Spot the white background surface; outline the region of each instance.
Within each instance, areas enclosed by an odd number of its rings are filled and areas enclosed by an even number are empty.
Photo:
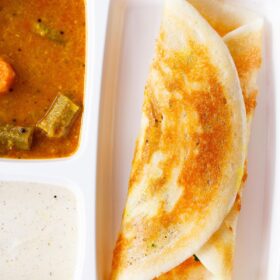
[[[144,87],[149,67],[153,54],[155,39],[159,28],[162,0],[112,0],[110,9],[107,33],[101,94],[97,189],[97,279],[107,279],[110,268],[112,251],[119,228],[122,212],[125,202],[129,175],[135,140],[138,132]],[[275,172],[276,164],[278,169],[278,150],[274,149],[279,138],[275,123],[279,124],[276,107],[280,109],[279,100],[275,93],[280,94],[277,74],[280,70],[279,52],[280,46],[279,42],[280,26],[279,19],[280,1],[239,1],[242,5],[258,12],[265,17],[265,32],[264,61],[260,79],[260,94],[252,131],[249,153],[249,177],[245,191],[242,210],[239,221],[234,276],[235,280],[279,280],[280,218],[280,193],[276,186],[280,186],[279,175]],[[99,23],[103,18],[97,14],[95,28],[98,29]],[[103,31],[97,32],[102,36]],[[99,72],[96,78],[100,78]]]

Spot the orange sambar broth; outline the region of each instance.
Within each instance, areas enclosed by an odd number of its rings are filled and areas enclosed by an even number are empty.
[[[68,96],[77,104],[83,106],[85,61],[85,8],[83,0],[77,0],[73,1],[65,0],[1,0],[0,5],[0,55],[11,64],[16,72],[16,81],[8,93],[0,98],[0,123],[5,124],[12,124],[22,126],[34,126],[43,117],[60,91]],[[13,158],[56,158],[68,156],[75,152],[79,143],[81,120],[81,113],[66,138],[54,140],[48,139],[45,135],[36,130],[31,151],[20,151],[12,150],[3,156]],[[60,31],[65,40],[66,44],[59,44],[35,34],[33,28],[37,21],[42,21],[50,27]]]

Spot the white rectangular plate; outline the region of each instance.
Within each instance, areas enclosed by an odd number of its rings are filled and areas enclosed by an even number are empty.
[[[96,242],[97,246],[96,259],[97,279],[108,279],[110,271],[112,252],[119,229],[127,192],[129,176],[135,142],[140,124],[140,118],[144,88],[150,64],[153,56],[155,39],[159,29],[163,0],[112,0],[109,7],[109,1],[103,1],[96,0],[96,9],[102,14],[95,17],[95,25],[100,41],[96,43],[99,50],[99,55],[103,55],[103,33],[105,24],[104,15],[109,9],[103,70],[95,77],[99,84],[98,78],[102,78],[97,169]],[[280,70],[278,50],[280,46],[279,41],[280,26],[277,13],[280,9],[280,3],[276,1],[268,1],[240,0],[240,4],[256,11],[265,18],[264,59],[260,79],[260,94],[253,124],[249,152],[249,177],[245,190],[242,209],[239,222],[235,263],[234,280],[279,280],[279,246],[280,233],[277,221],[280,212],[279,191],[275,188],[277,179],[275,169],[278,158],[275,154],[276,140],[276,108],[280,109],[276,102],[276,92],[279,87],[279,83],[276,79],[275,72]],[[102,65],[98,70],[102,70]]]

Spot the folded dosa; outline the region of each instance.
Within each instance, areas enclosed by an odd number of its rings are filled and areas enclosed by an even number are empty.
[[[160,32],[156,47],[156,52],[145,89],[141,128],[136,147],[132,167],[127,200],[122,222],[121,231],[113,254],[112,279],[152,279],[176,267],[201,249],[218,229],[232,208],[242,181],[246,152],[247,137],[246,122],[246,112],[237,70],[228,48],[222,39],[199,13],[196,9],[184,0],[167,0]]]
[[[260,68],[262,59],[262,39],[263,21],[251,12],[245,11],[216,0],[189,0],[207,20],[216,31],[222,36],[230,51],[238,71],[239,76],[246,108],[247,124],[247,145],[249,141],[251,123],[256,104],[256,98],[258,91],[256,80],[258,72]],[[208,280],[212,279],[219,280],[224,280],[231,279],[233,263],[237,221],[241,205],[241,198],[243,187],[247,177],[247,172],[245,167],[243,178],[237,198],[233,208],[219,229],[210,239],[196,254],[200,261],[194,267],[189,260],[183,263],[168,273],[158,278],[161,279],[173,279],[196,280],[194,279]]]

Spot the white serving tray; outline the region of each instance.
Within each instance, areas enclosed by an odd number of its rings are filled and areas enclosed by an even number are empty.
[[[132,157],[139,126],[144,87],[154,50],[154,44],[159,28],[163,0],[96,0],[95,15],[96,44],[97,46],[95,54],[101,63],[100,55],[104,58],[102,65],[96,65],[97,71],[94,78],[97,85],[102,79],[100,109],[97,171],[96,240],[96,279],[105,280],[109,278],[113,247],[119,230],[122,213],[125,202]],[[279,280],[280,254],[280,189],[280,177],[277,173],[279,166],[279,126],[280,106],[278,97],[280,93],[280,82],[276,75],[280,72],[279,50],[280,46],[280,1],[250,0],[230,0],[257,12],[265,18],[264,59],[263,66],[260,77],[260,94],[253,124],[249,152],[249,177],[245,191],[242,210],[239,222],[235,263],[234,280]],[[103,57],[104,37],[104,26],[107,26],[106,33],[106,42]],[[106,12],[108,20],[104,19]]]
[[[144,87],[150,63],[153,56],[155,39],[159,28],[162,0],[87,0],[87,70],[85,102],[80,148],[75,155],[67,159],[51,160],[0,160],[0,179],[8,181],[20,181],[48,183],[69,187],[76,194],[79,204],[80,229],[79,238],[78,262],[75,280],[107,280],[110,271],[112,252],[119,227],[126,196],[129,175],[134,146],[139,126]],[[280,188],[280,175],[276,173],[279,168],[279,130],[280,102],[278,96],[280,92],[280,82],[276,75],[277,70],[280,74],[280,15],[280,3],[276,0],[267,1],[239,0],[242,4],[260,12],[266,19],[264,64],[260,81],[261,91],[251,137],[249,161],[249,179],[246,187],[238,231],[235,272],[234,280],[279,280],[280,256]]]

